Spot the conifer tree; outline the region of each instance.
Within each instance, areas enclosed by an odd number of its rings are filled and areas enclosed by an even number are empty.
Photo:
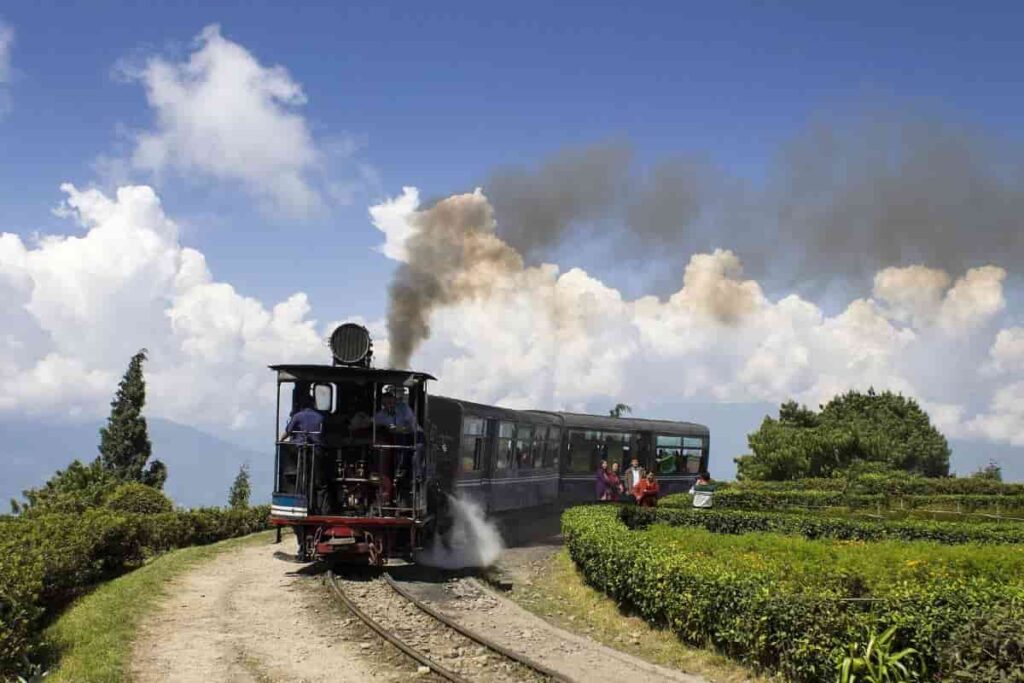
[[[245,509],[249,507],[250,497],[251,491],[249,469],[247,464],[243,464],[240,468],[233,483],[229,493],[229,504],[232,509]]]
[[[149,462],[152,452],[146,421],[142,413],[145,402],[145,382],[141,366],[148,356],[145,348],[133,356],[121,381],[114,399],[111,403],[111,412],[106,426],[100,430],[99,460],[102,468],[122,480],[140,482],[158,489],[162,488],[167,475],[166,467],[159,459]]]

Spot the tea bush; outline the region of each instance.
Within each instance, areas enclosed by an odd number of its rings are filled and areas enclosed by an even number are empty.
[[[1024,602],[1004,605],[992,611],[975,615],[957,629],[940,653],[940,680],[956,683],[974,683],[978,681],[997,681],[1001,683],[1024,681]]]
[[[112,491],[105,501],[105,506],[115,511],[143,514],[154,514],[173,511],[173,503],[162,491],[147,485],[137,482],[127,482],[120,485]]]
[[[917,476],[902,472],[862,473],[851,477],[813,478],[778,481],[745,480],[727,484],[728,488],[738,488],[746,490],[801,490],[844,491],[861,494],[912,495],[1024,495],[1024,483],[1006,483],[982,478],[928,477]]]
[[[105,508],[90,509],[80,514],[52,514],[6,520],[0,527],[0,680],[5,680],[26,669],[26,662],[39,652],[40,634],[45,622],[71,600],[99,581],[112,577],[138,566],[151,554],[189,545],[198,545],[247,534],[266,528],[269,508],[262,506],[245,510],[204,509],[150,514],[127,513]]]
[[[812,512],[786,513],[665,507],[647,508],[627,506],[621,508],[620,517],[629,529],[644,528],[654,522],[661,522],[673,526],[700,527],[716,533],[736,534],[752,532],[769,532],[801,535],[809,539],[824,538],[870,541],[885,540],[932,541],[944,544],[962,544],[969,543],[1024,544],[1024,525],[992,523],[971,523],[901,520],[879,521],[834,517]]]
[[[931,508],[953,511],[970,512],[987,512],[1024,518],[1024,495],[948,494],[852,494],[837,490],[807,490],[733,486],[715,492],[714,507],[744,510],[777,510],[783,508],[810,508],[843,507],[855,509],[911,510]],[[691,499],[687,494],[674,494],[665,497],[660,503],[667,506],[688,507]]]
[[[563,532],[570,555],[589,582],[654,623],[669,627],[685,641],[700,645],[710,644],[752,665],[781,673],[790,681],[829,681],[849,642],[859,642],[865,632],[881,632],[896,624],[896,647],[916,647],[932,672],[954,628],[974,615],[1024,599],[1024,546],[943,545],[919,542],[816,540],[766,533],[735,535],[715,534],[704,529],[653,525],[645,530],[630,531],[619,519],[613,506],[590,506],[570,509],[562,517]]]

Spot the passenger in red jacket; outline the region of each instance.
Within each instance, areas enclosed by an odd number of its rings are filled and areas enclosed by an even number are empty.
[[[640,480],[634,488],[633,495],[636,500],[637,505],[644,507],[656,507],[659,489],[653,472],[648,472],[645,478]]]

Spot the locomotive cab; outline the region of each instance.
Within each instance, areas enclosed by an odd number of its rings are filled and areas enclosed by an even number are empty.
[[[368,333],[358,325],[343,325],[332,335],[331,344],[335,362],[331,365],[279,365],[271,367],[277,374],[277,402],[275,480],[271,511],[271,524],[295,528],[299,559],[332,556],[366,559],[378,565],[394,554],[411,554],[419,545],[431,520],[429,514],[435,483],[433,458],[426,441],[427,382],[434,378],[426,373],[369,367],[370,347]]]

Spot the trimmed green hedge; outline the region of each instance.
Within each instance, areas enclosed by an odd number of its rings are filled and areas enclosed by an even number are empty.
[[[677,526],[700,527],[716,533],[738,534],[752,532],[769,532],[801,535],[808,539],[827,538],[868,541],[887,540],[930,541],[946,544],[980,543],[987,544],[1024,544],[1024,525],[993,523],[964,524],[956,522],[901,520],[879,521],[832,517],[817,513],[794,513],[664,507],[650,508],[623,506],[619,516],[630,529],[644,528],[656,522]]]
[[[858,494],[917,495],[1024,495],[1024,483],[1006,483],[982,478],[930,478],[902,473],[864,473],[851,478],[814,478],[780,481],[745,480],[727,484],[728,488],[740,488],[748,490],[800,490],[845,491]]]
[[[591,506],[568,509],[561,521],[568,552],[589,582],[652,622],[670,628],[685,641],[699,645],[711,644],[731,656],[796,681],[833,680],[837,661],[845,654],[847,644],[866,642],[866,635],[897,625],[897,647],[917,647],[932,672],[937,670],[939,653],[950,646],[950,635],[963,623],[1000,605],[1015,613],[1024,608],[1024,546],[945,546],[933,543],[818,540],[772,534],[723,535],[696,528],[675,528],[657,524],[646,530],[630,531],[619,519],[614,506]]]
[[[103,508],[90,509],[81,514],[54,514],[7,520],[0,527],[0,681],[26,670],[28,661],[38,655],[42,646],[40,635],[46,621],[71,600],[99,581],[115,576],[140,565],[148,555],[184,546],[205,544],[232,537],[246,535],[266,528],[270,508],[263,506],[245,510],[202,509],[154,514],[125,513]]]
[[[715,492],[714,507],[745,510],[777,510],[781,508],[809,508],[842,507],[857,509],[910,510],[933,508],[949,511],[996,513],[997,509],[1000,514],[1024,518],[1024,495],[944,494],[921,495],[917,494],[898,495],[894,494],[849,494],[842,491],[759,488],[748,488],[744,486],[733,486]],[[691,499],[687,493],[667,495],[659,504],[677,507],[689,507]]]

